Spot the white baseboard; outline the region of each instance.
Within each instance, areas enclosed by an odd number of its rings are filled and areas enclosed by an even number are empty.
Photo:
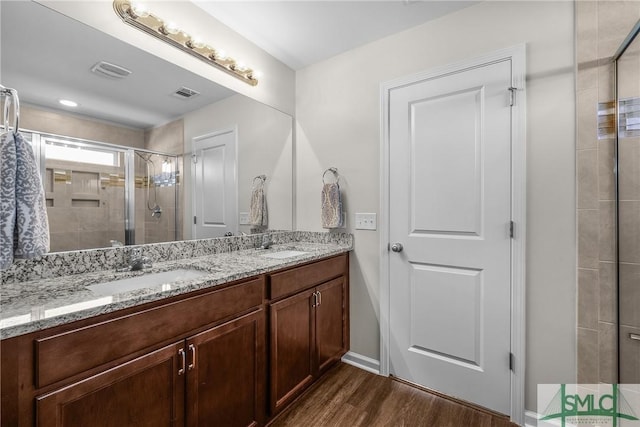
[[[539,420],[540,416],[538,413],[531,411],[525,411],[525,427],[557,427],[561,425],[558,420],[550,421],[543,421]]]
[[[354,366],[372,373],[379,375],[380,373],[380,364],[379,360],[376,360],[360,354],[349,351],[342,357],[342,361],[347,364]]]

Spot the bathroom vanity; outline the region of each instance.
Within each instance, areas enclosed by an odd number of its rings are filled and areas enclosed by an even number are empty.
[[[211,274],[187,281],[181,288],[147,294],[145,289],[130,292],[133,297],[71,315],[31,322],[16,329],[7,328],[1,343],[1,426],[8,426],[257,426],[264,425],[331,367],[349,349],[349,330],[348,245],[316,244],[313,251],[300,251],[302,255],[277,259],[278,246],[271,250],[277,257],[267,258],[253,250],[233,251],[181,261],[191,267],[209,264]],[[92,309],[104,312],[94,316]]]

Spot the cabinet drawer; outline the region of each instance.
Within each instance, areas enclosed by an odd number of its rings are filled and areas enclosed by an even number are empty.
[[[185,299],[93,325],[45,338],[35,340],[36,373],[35,378],[37,389],[115,360],[170,339],[177,338],[191,331],[262,304],[264,299],[264,276],[260,278],[219,290]]]
[[[347,254],[343,255],[310,264],[274,274],[270,276],[270,298],[275,299],[298,292],[299,291],[324,282],[341,275],[347,274]]]

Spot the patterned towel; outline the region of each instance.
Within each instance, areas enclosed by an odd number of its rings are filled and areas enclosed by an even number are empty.
[[[16,200],[15,196],[17,161],[15,140],[12,131],[2,135],[0,139],[0,270],[9,267],[13,261],[13,249],[14,233],[16,214]]]
[[[266,200],[266,196],[264,188],[264,180],[259,180],[253,187],[251,196],[249,217],[251,225],[263,227],[268,227],[268,213]]]
[[[324,183],[321,195],[321,215],[322,227],[329,229],[343,227],[343,222],[342,203],[340,189],[338,183],[330,183],[325,185]]]
[[[14,258],[33,258],[47,253],[50,247],[49,230],[44,191],[33,151],[30,145],[24,139],[20,133],[10,133],[2,135],[0,157],[1,166],[0,173],[1,180],[0,187],[0,268],[4,269],[12,263]]]

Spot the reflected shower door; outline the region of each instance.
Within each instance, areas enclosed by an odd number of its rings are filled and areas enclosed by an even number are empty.
[[[48,216],[50,225],[51,247],[52,252],[105,247],[111,246],[113,241],[124,243],[125,235],[125,179],[124,152],[59,137],[44,135],[38,135],[44,148],[45,162],[43,185],[45,189]]]

